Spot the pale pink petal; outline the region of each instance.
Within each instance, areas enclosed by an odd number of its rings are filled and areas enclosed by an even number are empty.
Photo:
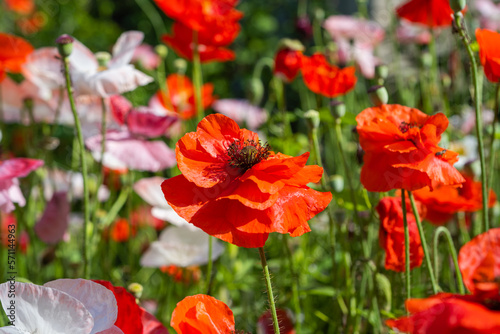
[[[60,279],[43,284],[43,285],[64,292],[80,301],[90,313],[94,320],[94,325],[90,334],[94,334],[112,327],[117,319],[118,309],[116,300],[113,293],[103,286],[90,280],[80,279]]]
[[[123,125],[125,124],[125,120],[127,113],[131,110],[133,106],[131,102],[126,98],[120,95],[115,95],[110,97],[109,102],[110,100],[111,113],[114,119],[119,125]]]
[[[171,265],[182,267],[186,267],[196,265],[202,265],[208,263],[208,244],[209,236],[200,229],[194,229],[186,227],[172,226],[168,226],[161,234],[158,241],[153,242],[141,258],[140,262],[142,266],[149,267],[159,267]],[[224,248],[220,242],[213,240],[212,259],[215,260],[222,254]]]
[[[9,298],[10,282],[0,284],[0,300],[7,315],[11,312],[7,309],[11,304],[12,299],[15,304],[15,326],[20,330],[24,332],[42,334],[87,334],[91,333],[94,322],[90,313],[80,301],[64,292],[50,288],[28,283],[14,283],[15,291],[15,299]]]
[[[263,109],[253,105],[247,100],[229,99],[221,99],[216,101],[212,104],[212,108],[216,111],[227,116],[231,118],[235,121],[240,125],[246,125],[246,127],[252,130],[255,130],[267,120],[267,114]]]
[[[431,33],[426,29],[417,25],[405,23],[402,21],[401,25],[397,27],[396,36],[397,40],[401,43],[407,43],[428,44],[432,37]]]
[[[153,70],[157,68],[161,62],[161,58],[156,54],[152,46],[146,44],[142,44],[136,48],[131,61],[132,63],[136,63],[136,62],[140,63],[143,68],[147,70]]]
[[[53,91],[65,85],[65,80],[61,70],[62,63],[59,57],[59,53],[55,47],[45,47],[36,50],[28,56],[26,61],[23,65],[22,72],[25,78],[30,81],[39,88],[40,92],[39,94],[42,99],[48,100],[53,96]]]
[[[381,62],[373,55],[374,49],[369,45],[363,45],[358,43],[354,45],[354,58],[364,77],[369,78],[369,79],[374,78],[375,74],[375,66]]]
[[[328,17],[324,22],[323,26],[335,41],[342,39],[352,40],[370,44],[374,46],[381,42],[384,38],[385,32],[383,28],[379,24],[374,21],[369,21],[364,19],[360,19],[350,16],[336,15]]]
[[[34,229],[38,237],[44,242],[48,244],[56,244],[62,240],[68,228],[69,221],[70,205],[66,191],[62,192],[56,192],[48,203],[42,216],[39,221],[35,224]]]
[[[98,334],[124,334],[124,332],[118,327],[114,325],[112,327],[105,330],[97,333]]]
[[[479,14],[480,18],[480,24],[481,28],[493,30],[495,31],[500,29],[500,5],[495,3],[490,0],[474,0],[474,5]]]
[[[155,316],[146,311],[145,309],[141,308],[142,314],[143,333],[141,334],[167,334],[169,333],[165,326],[159,321],[157,320]]]
[[[26,158],[12,158],[14,159],[5,160],[0,162],[0,180],[4,180],[19,177],[24,177],[28,175],[31,171],[35,170],[44,164],[43,160],[32,159]]]
[[[18,179],[14,178],[15,179],[0,180],[0,210],[7,213],[13,211],[15,208],[14,203],[17,203],[21,208],[26,204],[25,199],[19,187]]]
[[[99,66],[96,58],[94,54],[84,45],[75,39],[73,43],[73,50],[69,58],[70,64],[72,68],[78,72],[89,73],[93,73],[97,72]],[[72,70],[72,77],[74,73]]]
[[[136,48],[140,45],[144,37],[144,33],[137,31],[129,31],[121,34],[113,48],[113,58],[109,62],[108,67],[113,68],[120,67],[130,63]]]
[[[7,326],[9,327],[4,327],[0,328],[0,334],[24,334],[26,333],[22,331],[17,328],[12,326]]]
[[[337,48],[337,54],[339,63],[343,64],[347,64],[351,61],[353,57],[351,48],[352,48],[350,43],[347,39],[343,38],[336,40]]]

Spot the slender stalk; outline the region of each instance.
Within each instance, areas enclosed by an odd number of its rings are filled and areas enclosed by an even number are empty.
[[[207,295],[210,295],[212,278],[212,272],[213,262],[212,258],[213,246],[213,237],[209,235],[208,238],[208,261],[206,278],[206,282],[207,286],[206,287]]]
[[[202,98],[202,77],[200,56],[198,48],[198,33],[195,29],[193,32],[193,74],[192,72],[193,78],[194,90],[195,98],[195,102],[197,117],[198,122],[202,120],[204,115],[203,105]]]
[[[492,187],[493,183],[496,154],[496,150],[494,145],[496,137],[496,123],[498,122],[498,118],[500,110],[500,84],[497,83],[495,93],[494,114],[494,119],[492,125],[492,131],[490,140],[489,145],[489,170],[490,172],[488,180],[489,180],[489,185],[488,194]],[[489,199],[488,202],[489,204]]]
[[[403,189],[401,190],[402,210],[404,226],[404,230],[405,252],[405,270],[406,276],[405,281],[406,285],[407,299],[411,299],[411,285],[410,252],[409,231],[409,227],[407,219],[406,200],[406,194],[405,196],[406,191]]]
[[[155,31],[158,40],[160,39],[165,31],[165,28],[162,19],[160,15],[153,5],[152,5],[150,1],[146,0],[134,0],[137,4],[142,10],[146,15],[151,23]]]
[[[435,270],[437,276],[438,270],[438,259],[439,253],[437,248],[439,242],[439,238],[441,234],[445,235],[447,241],[450,254],[453,260],[456,274],[457,278],[457,283],[460,294],[465,294],[464,286],[462,277],[460,269],[458,263],[457,255],[455,247],[453,243],[452,237],[448,229],[443,226],[439,226],[436,230],[434,236],[434,240],[433,244],[434,248],[434,263],[436,267]]]
[[[274,334],[280,334],[280,330],[277,315],[274,298],[272,288],[271,280],[268,266],[265,255],[264,248],[259,246],[259,253],[264,274],[266,282],[266,285],[269,303],[273,320]]]
[[[98,165],[98,172],[100,176],[99,181],[97,186],[96,197],[97,199],[97,194],[98,190],[104,179],[103,163],[104,159],[106,140],[106,125],[107,119],[106,114],[107,116],[106,109],[105,100],[102,96],[101,99],[101,103],[102,113],[101,118],[101,149],[100,156],[101,158]]]
[[[426,263],[427,268],[429,273],[434,294],[438,293],[439,289],[434,273],[427,244],[424,231],[422,225],[419,214],[417,210],[414,198],[411,192],[412,191],[408,191],[408,196],[410,200],[413,212],[419,232],[420,237]]]
[[[164,98],[163,97],[163,102],[164,102],[167,109],[171,111],[175,111],[170,100],[170,97],[168,85],[167,86],[166,82],[165,59],[162,57],[156,72],[158,84],[160,88],[160,90]]]
[[[302,321],[302,314],[299,296],[298,289],[299,281],[298,275],[295,269],[292,254],[288,240],[288,235],[282,235],[282,238],[289,265],[289,269],[292,281],[292,293],[293,303],[296,320],[295,329],[297,334],[302,333],[301,327]]]
[[[66,83],[66,88],[70,104],[74,119],[77,135],[83,179],[83,204],[84,208],[83,245],[82,251],[83,263],[83,277],[87,279],[90,277],[89,268],[88,240],[87,235],[87,230],[90,223],[89,200],[88,174],[85,156],[85,150],[82,131],[73,96],[73,90],[71,86],[71,81],[69,71],[69,61],[68,57],[62,57],[63,64]]]
[[[482,195],[483,213],[483,223],[484,231],[489,230],[488,203],[488,199],[486,169],[486,167],[483,138],[482,120],[481,103],[481,96],[478,76],[477,63],[473,52],[469,42],[470,39],[463,25],[463,16],[461,12],[456,12],[454,16],[455,25],[458,33],[467,51],[470,63],[472,74],[472,81],[474,88],[474,96],[476,120],[476,131],[481,168]]]

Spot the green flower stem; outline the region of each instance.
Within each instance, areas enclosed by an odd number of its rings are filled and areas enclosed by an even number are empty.
[[[210,295],[211,290],[212,276],[212,272],[213,262],[212,258],[213,248],[213,237],[210,235],[208,235],[208,262],[207,266],[206,283],[206,287],[207,295]]]
[[[488,180],[489,180],[488,196],[493,184],[496,153],[495,145],[494,144],[496,137],[496,125],[498,121],[498,118],[500,110],[500,84],[497,84],[495,92],[494,115],[494,119],[492,125],[492,131],[490,140],[489,145],[489,170],[490,172]],[[489,204],[489,198],[488,201]]]
[[[266,282],[266,285],[269,303],[273,320],[274,334],[280,334],[280,330],[277,315],[274,298],[272,288],[271,280],[268,266],[265,255],[264,248],[259,246],[259,253],[264,274]]]
[[[288,235],[282,235],[283,244],[287,257],[289,265],[289,269],[292,281],[292,293],[293,303],[296,320],[295,329],[297,334],[301,334],[302,332],[301,328],[302,320],[302,314],[299,295],[298,290],[299,283],[299,279],[298,274],[295,269],[292,253],[288,240]]]
[[[466,212],[459,212],[457,213],[458,223],[462,240],[462,244],[464,244],[470,241],[471,239],[469,232],[467,228],[465,213]]]
[[[166,108],[171,111],[175,111],[171,103],[168,85],[167,86],[166,81],[165,58],[164,60],[162,57],[156,72],[158,84],[161,92],[164,97],[163,101],[164,101]]]
[[[426,240],[425,235],[417,208],[415,202],[413,195],[410,190],[408,192],[408,196],[410,200],[412,208],[413,213],[415,218],[419,233],[426,263],[434,294],[438,293],[439,289],[439,285],[437,283],[434,273],[428,248]]]
[[[68,57],[62,57],[66,83],[66,88],[70,104],[74,119],[77,136],[83,180],[83,205],[84,215],[83,238],[83,246],[82,250],[83,264],[83,278],[88,279],[90,276],[89,267],[88,244],[87,231],[90,223],[89,200],[88,174],[85,156],[85,149],[80,121],[77,113],[71,85],[71,81],[69,71],[69,61]]]
[[[407,218],[406,201],[406,194],[405,196],[406,191],[403,189],[401,190],[402,210],[404,226],[404,231],[405,253],[405,265],[406,281],[405,279],[406,287],[406,291],[407,295],[406,298],[407,300],[411,298],[411,284],[410,253],[409,230]]]
[[[146,15],[151,23],[155,31],[158,40],[161,39],[161,38],[165,31],[165,29],[161,16],[149,0],[134,0],[137,4],[142,10]]]
[[[438,259],[439,253],[437,247],[438,247],[439,239],[440,235],[442,234],[446,237],[450,254],[452,257],[454,264],[457,280],[458,289],[460,294],[465,294],[464,286],[462,277],[460,269],[458,263],[457,255],[455,247],[453,243],[452,237],[448,229],[443,226],[439,226],[436,230],[434,236],[433,248],[434,252],[434,257],[435,271],[437,276],[438,270]]]
[[[202,74],[200,56],[198,48],[198,32],[194,30],[193,33],[193,43],[194,47],[193,52],[193,82],[194,86],[195,102],[197,118],[198,122],[202,120],[204,116],[203,104],[202,97]]]
[[[474,86],[474,96],[476,120],[476,133],[477,137],[481,168],[482,195],[483,213],[483,219],[484,231],[489,230],[488,203],[487,181],[486,172],[486,167],[483,138],[482,120],[481,101],[481,96],[478,76],[477,63],[473,52],[469,43],[470,38],[463,26],[463,16],[461,12],[456,12],[454,16],[455,25],[469,57],[472,74],[472,82]]]
[[[292,131],[289,120],[287,114],[285,99],[285,91],[284,87],[283,82],[280,78],[274,77],[272,81],[273,81],[273,87],[276,95],[277,105],[279,110],[281,114],[283,125],[283,135],[285,139],[292,135]]]

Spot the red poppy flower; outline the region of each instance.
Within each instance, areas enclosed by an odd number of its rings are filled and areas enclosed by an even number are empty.
[[[7,213],[1,212],[0,213],[0,230],[1,234],[0,241],[0,246],[2,246],[6,248],[8,248],[11,243],[9,242],[13,239],[9,239],[8,237],[12,232],[17,230],[17,220],[15,216],[15,215]]]
[[[183,120],[193,118],[196,114],[194,88],[190,79],[185,76],[177,74],[173,74],[168,76],[166,83],[167,84],[169,97],[165,96],[161,91],[157,92],[156,96],[165,109],[177,113]],[[213,103],[215,99],[213,95],[213,85],[209,83],[203,85],[202,90],[202,103],[204,108],[208,107]]]
[[[234,60],[235,56],[234,52],[224,47],[232,43],[237,36],[240,30],[240,26],[237,22],[231,23],[220,22],[225,24],[223,30],[216,26],[212,26],[199,32],[198,37],[198,49],[200,57],[200,61],[204,63],[212,61],[221,61],[219,62]],[[174,49],[177,54],[191,61],[193,60],[193,30],[179,22],[175,22],[173,26],[173,35],[166,35],[162,36],[162,41],[169,46]]]
[[[23,39],[19,37],[5,33],[0,33],[0,82],[5,75],[5,72],[10,72],[17,73],[21,72],[21,66],[25,61],[28,55],[34,50],[30,43]]]
[[[301,67],[301,61],[302,53],[300,50],[296,50],[286,47],[280,49],[277,53],[274,60],[274,74],[284,81],[287,82],[292,82],[297,75]]]
[[[155,2],[166,15],[182,23],[192,29],[198,31],[209,28],[210,26],[219,22],[235,22],[242,18],[243,14],[235,9],[233,7],[237,4],[237,0],[178,0],[174,1],[168,0],[155,0]]]
[[[379,241],[381,247],[386,251],[385,268],[387,269],[401,272],[405,271],[405,245],[404,224],[402,208],[402,202],[401,198],[389,197],[385,197],[379,203],[376,208],[380,218]],[[409,229],[410,243],[410,269],[420,266],[424,256],[419,233],[415,218],[412,212],[410,202],[406,200],[407,220]],[[423,209],[417,201],[417,207],[419,215],[423,216]]]
[[[473,294],[488,297],[499,295],[500,289],[500,228],[495,228],[477,236],[467,243],[460,249],[458,261],[465,285]]]
[[[293,323],[287,311],[283,309],[277,309],[276,311],[280,329],[280,334],[294,334],[296,333],[294,328]],[[258,333],[267,334],[275,334],[273,323],[272,315],[270,309],[260,316],[258,322]]]
[[[351,66],[343,69],[337,67],[329,64],[324,56],[319,53],[315,53],[310,57],[302,56],[301,61],[301,68],[304,82],[309,89],[315,93],[331,98],[344,94],[353,89],[356,83],[357,79],[355,75],[355,68]]]
[[[129,223],[126,219],[122,218],[118,218],[111,226],[111,230],[110,233],[111,239],[115,241],[116,242],[125,242],[129,239],[131,235],[135,235],[136,233],[136,229],[131,227]]]
[[[310,231],[307,221],[326,208],[332,197],[331,193],[323,193],[310,189],[307,184],[321,180],[323,169],[317,166],[305,166],[309,152],[297,157],[293,157],[270,151],[268,145],[261,145],[256,133],[240,128],[232,119],[220,114],[206,116],[198,125],[197,131],[186,134],[177,144],[176,151],[178,166],[182,174],[164,181],[162,187],[166,200],[181,217],[213,236],[241,247],[263,247],[270,232],[287,233],[294,237]]]
[[[189,284],[193,282],[198,282],[201,277],[201,271],[199,266],[179,267],[174,265],[165,266],[160,268],[161,271],[165,273],[174,278],[175,282],[182,282],[186,284]]]
[[[441,293],[425,299],[410,299],[405,302],[406,307],[411,314],[409,317],[387,320],[386,324],[390,327],[406,333],[425,334],[443,333],[441,334],[461,333],[488,334],[500,332],[500,313],[494,305],[499,305],[500,301],[498,295],[493,299],[486,301],[475,296],[465,295],[455,295],[447,293]]]
[[[26,15],[30,14],[34,11],[35,7],[35,4],[33,0],[5,0],[6,6],[7,4],[8,9],[12,11],[22,15]]]
[[[208,295],[199,294],[192,296],[188,296],[178,303],[173,312],[170,325],[176,330],[178,334],[206,334],[233,333],[235,330],[234,318],[233,313],[226,304]]]
[[[398,16],[411,22],[421,24],[432,28],[435,27],[442,27],[451,26],[453,19],[453,11],[450,6],[449,0],[410,0],[397,8],[396,12]]]
[[[123,287],[115,287],[110,282],[102,280],[93,280],[93,281],[102,285],[112,292],[116,298],[118,309],[117,319],[114,325],[121,329],[124,334],[168,334],[168,330],[152,315],[139,306],[136,302],[136,298]]]
[[[442,225],[448,222],[456,212],[474,212],[482,209],[482,195],[481,182],[475,182],[471,176],[463,174],[465,181],[460,188],[447,185],[437,185],[432,192],[428,187],[414,191],[414,195],[416,199],[426,206],[426,219],[432,223],[438,225]],[[496,194],[491,190],[489,196],[489,207],[493,207],[496,201]]]
[[[361,146],[365,152],[364,157],[364,164],[361,171],[361,182],[368,191],[384,192],[393,189],[405,189],[411,191],[427,186],[433,189],[433,185],[441,184],[448,185],[459,185],[465,181],[463,177],[452,165],[458,160],[458,154],[437,146],[443,133],[448,125],[448,120],[444,114],[440,113],[429,116],[416,109],[398,105],[381,105],[383,106],[365,109],[356,118],[358,124],[357,129]]]
[[[43,13],[38,11],[27,17],[21,17],[16,20],[16,25],[24,35],[28,35],[33,34],[39,31],[44,27],[47,22],[47,20]]]
[[[500,34],[494,31],[486,29],[476,29],[476,38],[479,45],[479,50],[480,60],[484,70],[486,76],[490,82],[494,83],[498,83],[500,80]]]

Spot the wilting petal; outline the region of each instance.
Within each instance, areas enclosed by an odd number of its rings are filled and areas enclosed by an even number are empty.
[[[60,279],[46,283],[43,285],[64,292],[80,301],[90,313],[94,320],[94,326],[89,334],[94,334],[112,327],[116,320],[118,311],[116,300],[112,292],[101,285],[89,280],[79,279]]]
[[[129,31],[121,34],[117,41],[113,47],[112,58],[109,62],[108,67],[111,68],[115,68],[123,66],[130,63],[132,59],[134,53],[136,49],[141,43],[144,37],[144,33],[137,31]]]
[[[49,201],[41,218],[35,225],[34,230],[38,237],[47,244],[55,244],[62,240],[68,228],[69,221],[70,205],[66,192],[58,192],[53,194],[53,198]]]
[[[23,332],[45,334],[90,334],[94,324],[92,316],[82,302],[62,291],[29,283],[23,283],[15,282],[15,317],[16,321],[15,326]],[[9,293],[9,282],[0,285],[0,299],[3,308],[7,315],[11,313],[8,308],[12,299],[8,297]]]

